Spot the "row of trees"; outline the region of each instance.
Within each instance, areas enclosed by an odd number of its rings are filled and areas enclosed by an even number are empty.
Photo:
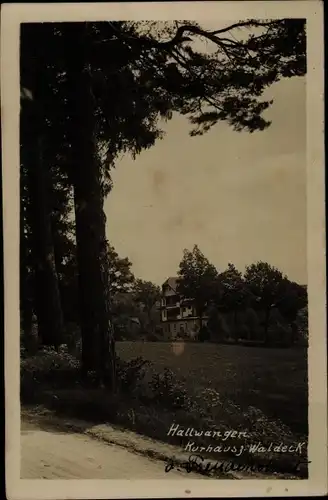
[[[202,134],[221,120],[227,121],[236,131],[262,130],[270,125],[261,114],[271,103],[262,99],[263,90],[281,78],[304,75],[306,71],[306,40],[304,19],[241,21],[214,31],[205,30],[195,22],[130,22],[22,23],[20,42],[21,111],[20,120],[20,169],[21,191],[20,224],[21,260],[20,278],[22,330],[28,338],[33,315],[37,318],[38,335],[42,344],[58,346],[64,338],[66,317],[77,316],[82,342],[82,373],[95,370],[101,383],[115,388],[115,344],[111,326],[112,308],[110,264],[114,258],[105,233],[106,219],[102,205],[112,186],[111,172],[118,157],[125,153],[135,155],[152,146],[162,136],[161,121],[171,119],[175,111],[187,116],[194,127],[190,135]],[[193,42],[200,38],[212,44],[214,50],[209,53],[196,50]],[[243,38],[231,36],[238,29],[246,29]]]
[[[238,316],[248,309],[252,309],[261,319],[264,343],[268,344],[270,340],[269,333],[270,322],[277,310],[281,317],[290,328],[292,334],[290,340],[292,344],[297,340],[298,332],[297,321],[299,312],[307,306],[307,291],[305,287],[288,279],[279,269],[264,262],[258,262],[246,267],[244,274],[237,270],[233,264],[229,263],[226,270],[219,272],[202,253],[196,244],[192,251],[185,250],[179,269],[178,292],[184,297],[193,299],[200,319],[200,327],[205,313],[209,314],[210,318],[209,327],[215,331],[219,326],[218,315],[222,313],[233,315],[234,329],[237,342],[238,331],[237,322]]]
[[[110,316],[116,339],[133,338],[135,333],[139,339],[142,334],[151,338],[160,322],[159,311],[156,306],[160,296],[160,287],[149,281],[136,278],[131,270],[132,264],[127,257],[121,258],[112,245],[108,244],[105,256],[107,263],[107,270],[108,280],[107,287],[110,298]],[[53,346],[57,347],[64,342],[73,347],[80,339],[78,297],[78,272],[76,259],[73,252],[74,248],[73,243],[65,250],[71,254],[66,256],[64,262],[59,262],[57,267],[59,271],[58,275],[59,289],[62,307],[63,321],[63,329],[60,336],[54,339]],[[24,300],[21,305],[21,320],[23,335],[22,339],[25,347],[29,350],[33,351],[38,343],[42,345],[48,344],[41,335],[39,328],[37,343],[34,333],[35,314],[32,290],[25,290]],[[57,237],[62,244],[61,236]],[[133,329],[133,324],[138,326]],[[29,306],[25,305],[28,301]]]

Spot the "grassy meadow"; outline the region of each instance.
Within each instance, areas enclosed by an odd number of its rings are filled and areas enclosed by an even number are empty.
[[[117,354],[126,361],[139,356],[152,362],[156,370],[162,370],[166,367],[171,369],[179,378],[183,379],[190,393],[196,396],[200,396],[204,390],[212,389],[219,393],[221,399],[227,398],[245,410],[250,406],[260,409],[269,419],[279,420],[288,427],[296,435],[302,435],[307,434],[307,350],[302,348],[288,349],[253,347],[188,342],[184,343],[156,342],[117,342]]]

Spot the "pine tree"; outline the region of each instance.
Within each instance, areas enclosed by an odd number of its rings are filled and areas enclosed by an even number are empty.
[[[111,22],[91,23],[45,23],[25,25],[22,30],[21,87],[30,91],[42,112],[42,119],[34,120],[30,130],[26,126],[24,138],[26,152],[30,144],[38,145],[42,136],[45,148],[58,147],[57,157],[62,169],[74,191],[76,246],[79,282],[79,307],[83,346],[83,369],[97,368],[104,380],[106,367],[114,363],[113,342],[110,324],[106,286],[106,242],[103,198],[111,189],[110,173],[119,154],[129,152],[135,155],[152,146],[162,135],[160,119],[171,119],[173,111],[187,115],[194,126],[191,135],[201,134],[221,120],[226,121],[236,130],[262,130],[270,125],[261,115],[271,102],[261,100],[263,92],[268,86],[282,78],[305,74],[306,68],[305,26],[303,20],[244,21],[210,32],[191,22],[165,23],[161,30],[156,23]],[[57,298],[58,281],[51,240],[50,220],[48,216],[43,219],[43,232],[47,237],[47,248],[52,262],[48,280],[51,285],[47,302],[52,304],[50,317],[60,310]],[[197,37],[211,42],[215,50],[207,54],[197,51],[191,43]],[[237,38],[233,33],[240,28],[251,29],[260,29]],[[38,174],[43,175],[49,170],[48,159],[41,162],[45,170]],[[36,275],[37,290],[42,290],[40,279]],[[33,172],[34,159],[26,170]],[[35,245],[35,256],[42,246]],[[107,361],[103,359],[104,353],[108,353]],[[43,210],[44,217],[50,210]],[[38,231],[32,230],[35,238]]]

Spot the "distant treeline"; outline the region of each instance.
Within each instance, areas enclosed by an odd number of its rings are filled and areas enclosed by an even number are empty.
[[[233,264],[229,263],[227,269],[220,271],[206,258],[196,244],[192,251],[185,250],[179,268],[178,291],[181,296],[193,299],[199,318],[199,331],[197,339],[202,341],[206,340],[243,342],[251,344],[255,343],[291,345],[299,341],[306,341],[307,335],[307,287],[291,280],[278,269],[265,262],[257,262],[246,267],[245,273],[241,273]],[[207,326],[202,326],[202,317],[208,317]]]

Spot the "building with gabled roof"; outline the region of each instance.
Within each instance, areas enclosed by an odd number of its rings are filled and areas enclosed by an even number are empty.
[[[193,299],[183,298],[178,292],[178,277],[168,277],[162,285],[162,295],[160,307],[161,313],[161,324],[164,335],[167,338],[195,338],[198,334],[200,326],[200,320]],[[208,318],[205,315],[202,320],[202,325],[207,325]]]

